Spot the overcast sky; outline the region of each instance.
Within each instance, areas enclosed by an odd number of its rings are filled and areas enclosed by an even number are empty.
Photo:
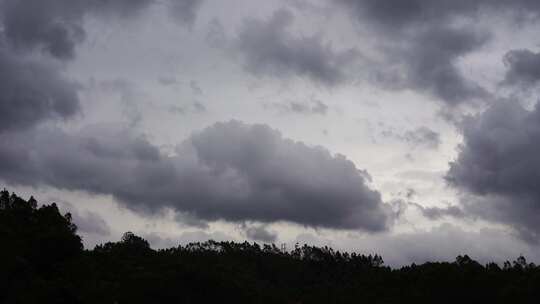
[[[540,81],[540,2],[532,0],[317,0],[244,1],[191,0],[0,0],[0,185],[27,197],[33,194],[41,203],[57,202],[64,212],[71,212],[87,247],[118,238],[127,230],[147,238],[155,248],[208,239],[284,243],[291,248],[296,242],[381,254],[389,266],[433,260],[450,260],[462,253],[484,262],[509,260],[521,255],[540,263],[540,106],[536,106]]]

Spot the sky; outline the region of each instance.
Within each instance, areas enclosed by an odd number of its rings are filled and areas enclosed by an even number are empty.
[[[228,0],[0,0],[0,185],[24,197],[34,196],[42,204],[57,203],[63,212],[70,212],[87,249],[106,241],[117,241],[126,230],[146,238],[155,249],[211,239],[274,243],[292,248],[298,243],[382,255],[389,266],[438,260],[452,260],[461,253],[483,262],[501,262],[522,255],[540,264],[540,113],[539,97],[540,69],[540,2],[531,0],[409,0],[286,0],[266,1]]]

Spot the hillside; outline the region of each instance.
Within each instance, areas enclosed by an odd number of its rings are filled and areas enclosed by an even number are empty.
[[[540,293],[540,268],[527,262],[523,257],[500,266],[493,263],[482,265],[466,256],[458,256],[454,262],[428,263],[394,269],[384,266],[383,257],[335,251],[326,247],[322,248],[305,245],[286,252],[273,245],[251,243],[219,242],[210,241],[154,251],[147,241],[129,232],[118,242],[101,244],[92,250],[85,250],[69,214],[62,215],[55,204],[41,206],[32,198],[25,200],[4,190],[0,196],[0,238],[2,242],[0,253],[0,303],[409,303],[462,303],[466,302],[495,303],[535,303]]]

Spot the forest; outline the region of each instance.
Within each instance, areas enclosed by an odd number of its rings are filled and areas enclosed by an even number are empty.
[[[409,303],[538,303],[540,292],[540,267],[526,261],[524,256],[500,265],[495,263],[481,264],[466,255],[456,257],[455,262],[431,262],[418,265],[413,264],[396,269],[385,266],[382,256],[335,251],[331,248],[303,245],[287,251],[267,244],[205,241],[154,251],[146,240],[130,232],[125,233],[121,240],[98,245],[92,250],[85,249],[70,214],[62,215],[56,204],[41,205],[32,197],[26,200],[5,190],[0,193],[0,303]]]

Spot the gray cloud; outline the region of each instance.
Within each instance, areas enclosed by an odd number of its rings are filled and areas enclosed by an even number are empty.
[[[174,21],[183,26],[192,27],[195,22],[197,15],[199,9],[203,2],[203,0],[169,0],[167,5],[167,9],[170,15]]]
[[[257,241],[259,241],[267,243],[273,243],[275,242],[277,238],[277,234],[271,231],[269,231],[265,225],[245,225],[243,228],[245,234],[247,238]]]
[[[53,199],[51,200],[58,204],[63,212],[68,212],[71,214],[73,222],[77,225],[78,231],[87,234],[91,234],[103,236],[107,236],[110,235],[110,228],[106,221],[98,214],[94,212],[90,211],[81,211],[77,209],[74,205],[68,202],[61,199]]]
[[[21,50],[39,49],[59,59],[69,59],[74,57],[76,45],[85,39],[85,31],[82,25],[83,19],[86,15],[91,14],[101,16],[107,16],[124,17],[132,15],[152,2],[152,0],[116,0],[96,1],[74,0],[50,0],[46,1],[34,0],[21,1],[17,0],[2,0],[0,4],[0,19],[2,23],[5,36],[9,43]]]
[[[10,49],[0,47],[0,113],[2,113],[2,123],[0,123],[0,133],[7,130],[28,128],[42,121],[55,118],[67,119],[79,111],[79,102],[77,94],[77,85],[65,79],[55,66],[15,55]]]
[[[456,225],[445,223],[426,230],[415,230],[411,232],[388,233],[367,237],[356,235],[351,235],[347,238],[325,238],[324,235],[309,233],[301,233],[295,240],[301,244],[306,243],[310,245],[329,246],[339,249],[354,250],[363,254],[374,253],[382,255],[385,264],[394,267],[399,267],[413,263],[424,263],[428,261],[455,261],[456,256],[466,254],[482,263],[494,262],[502,263],[507,260],[512,260],[521,255],[536,261],[540,257],[538,253],[538,247],[517,238],[502,229],[495,229],[491,228],[476,230],[468,230]]]
[[[283,113],[311,114],[326,115],[328,111],[328,105],[319,100],[315,100],[307,101],[309,102],[292,101],[280,103],[274,103],[264,104],[264,108],[271,108]]]
[[[73,220],[78,226],[80,231],[87,233],[90,233],[102,235],[110,235],[110,229],[107,223],[97,214],[92,212],[88,212],[81,215],[77,213]]]
[[[478,231],[468,231],[452,224],[443,224],[426,231],[419,231],[389,235],[383,235],[363,245],[364,250],[373,248],[372,250],[382,255],[386,264],[397,266],[413,263],[422,263],[428,261],[454,261],[458,255],[468,254],[473,258],[481,262],[486,263],[495,261],[502,264],[506,260],[512,260],[521,254],[533,259],[538,259],[537,248],[528,244],[519,239],[513,237],[503,230],[495,229],[482,229]]]
[[[450,206],[445,208],[433,207],[424,207],[422,210],[423,215],[431,219],[438,219],[447,216],[457,218],[462,218],[466,215],[465,214],[463,210],[456,206]]]
[[[531,17],[536,18],[540,16],[540,3],[534,0],[518,0],[514,1],[496,0],[480,0],[476,1],[462,0],[447,1],[445,0],[417,0],[409,1],[387,0],[334,0],[350,9],[353,16],[369,20],[370,24],[379,30],[383,30],[389,32],[400,32],[405,29],[412,27],[424,27],[426,24],[447,23],[457,18],[477,17],[479,13],[485,12],[498,13],[502,11],[513,13],[515,18]]]
[[[409,200],[413,198],[417,195],[417,191],[416,190],[412,188],[407,188],[405,194],[405,198]]]
[[[249,19],[245,21],[238,35],[236,46],[244,62],[246,70],[256,75],[264,75],[281,78],[285,76],[296,76],[305,77],[317,83],[329,86],[340,84],[347,80],[344,69],[357,57],[357,52],[353,49],[342,51],[335,51],[330,44],[323,42],[320,36],[296,36],[287,31],[294,20],[294,15],[288,10],[282,9],[275,12],[269,19],[264,21],[253,19]]]
[[[62,67],[51,62],[49,56],[62,60],[74,58],[76,45],[84,40],[85,32],[82,24],[86,15],[96,16],[127,17],[131,16],[152,2],[151,0],[117,0],[95,1],[73,0],[50,0],[46,1],[32,0],[23,1],[11,0],[0,0],[0,92],[0,111],[3,115],[0,131],[29,128],[43,121],[51,119],[68,119],[78,112],[80,107],[77,93],[78,85],[66,79],[61,70]],[[46,56],[32,56],[35,50],[40,52]]]
[[[199,114],[203,113],[207,111],[205,105],[200,102],[196,101],[192,103],[187,105],[177,105],[169,107],[169,112],[182,115],[190,113],[193,114]]]
[[[536,236],[540,231],[539,219],[540,215],[540,190],[538,186],[540,167],[540,160],[538,153],[540,146],[540,109],[538,105],[530,112],[517,103],[504,102],[493,106],[483,113],[470,118],[464,122],[463,129],[464,142],[460,149],[457,159],[451,162],[446,178],[451,185],[474,197],[465,197],[463,202],[467,211],[487,219],[509,224],[521,232]]]
[[[214,18],[207,24],[206,28],[206,32],[205,39],[209,46],[216,48],[226,48],[228,43],[228,38],[224,28],[222,24],[218,19]]]
[[[427,127],[423,126],[412,130],[406,131],[403,136],[403,139],[408,142],[415,145],[420,145],[435,149],[439,147],[441,141],[440,138],[440,134],[434,131]]]
[[[417,203],[409,202],[408,204],[413,206],[417,208],[425,217],[432,220],[436,220],[440,219],[444,217],[463,218],[466,216],[465,212],[457,206],[450,206],[442,208],[440,207],[425,207]]]
[[[405,61],[401,62],[405,67],[405,76],[402,83],[406,87],[428,92],[444,101],[447,105],[455,105],[472,99],[486,97],[487,93],[483,88],[463,76],[456,66],[456,62],[459,58],[483,45],[488,39],[488,35],[466,28],[459,28],[448,26],[439,27],[434,24],[427,29],[409,34],[409,40],[404,47],[399,46],[387,51],[397,57]]]
[[[79,231],[83,233],[95,234],[99,235],[106,236],[110,235],[110,227],[100,215],[96,213],[90,211],[86,211],[81,213],[76,211],[70,211],[73,221],[77,226]]]
[[[296,10],[300,12],[309,13],[320,15],[328,18],[332,11],[327,5],[322,5],[313,1],[301,0],[288,0],[284,3],[291,8]]]
[[[189,213],[185,213],[177,211],[174,218],[177,223],[182,226],[188,227],[192,227],[204,229],[208,229],[209,227],[208,223],[205,221],[196,217]]]
[[[207,109],[205,105],[200,102],[196,101],[194,102],[193,103],[193,107],[195,112],[198,113],[202,113],[207,111]]]
[[[158,83],[159,83],[164,86],[171,86],[179,84],[178,80],[173,76],[162,76],[157,79]]]
[[[415,26],[419,26],[426,22],[439,21],[444,22],[455,15],[474,14],[479,6],[479,1],[473,1],[459,0],[455,1],[435,0],[420,0],[408,1],[384,0],[337,0],[336,2],[343,4],[350,8],[355,17],[367,19],[375,26],[386,31],[400,31],[406,27]]]
[[[374,67],[374,80],[387,88],[412,89],[428,93],[440,99],[451,106],[470,101],[485,99],[490,96],[486,90],[463,75],[457,66],[458,59],[480,48],[490,39],[489,30],[480,30],[473,20],[489,10],[492,14],[509,13],[514,15],[516,21],[529,17],[538,18],[540,7],[537,1],[524,0],[520,1],[487,0],[475,1],[459,0],[455,1],[433,0],[400,1],[390,0],[337,0],[336,2],[347,8],[353,18],[363,27],[367,27],[382,37],[381,47],[386,55],[386,62]]]
[[[34,132],[5,133],[0,136],[3,144],[0,150],[0,177],[9,183],[21,185],[49,185],[60,189],[79,190],[102,194],[110,194],[129,207],[141,211],[156,211],[166,206],[204,220],[253,221],[263,222],[286,221],[309,226],[342,229],[362,229],[368,231],[385,231],[393,221],[390,206],[382,202],[380,194],[367,186],[364,171],[358,170],[352,162],[340,155],[332,155],[323,148],[310,146],[283,138],[279,132],[264,125],[248,125],[235,121],[218,123],[194,135],[178,146],[174,156],[165,156],[144,138],[131,136],[128,132],[113,132],[105,128],[91,129],[75,135],[69,135],[58,130],[44,129]]]
[[[410,130],[403,131],[393,127],[387,125],[383,122],[379,122],[376,126],[369,126],[372,128],[378,128],[382,129],[373,136],[379,137],[379,136],[387,138],[394,139],[404,142],[411,146],[413,148],[420,146],[424,148],[433,149],[437,149],[441,143],[440,134],[426,126],[421,126],[414,129]]]
[[[197,81],[193,80],[191,80],[189,84],[189,85],[191,89],[193,94],[196,95],[202,95],[203,93],[203,91],[199,85]]]
[[[506,73],[504,82],[508,84],[517,84],[528,85],[535,84],[540,78],[540,53],[535,53],[528,50],[513,50],[505,54],[503,61],[508,70]]]

